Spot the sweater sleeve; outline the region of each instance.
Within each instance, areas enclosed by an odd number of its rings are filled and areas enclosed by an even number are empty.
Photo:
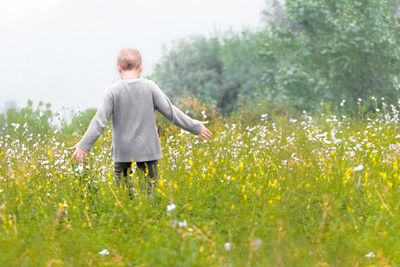
[[[185,114],[179,109],[172,104],[169,99],[164,93],[157,85],[158,84],[153,83],[152,89],[154,108],[157,110],[170,121],[174,124],[183,129],[193,134],[198,135],[202,127],[202,123],[199,121],[191,118]]]
[[[110,89],[107,89],[104,95],[103,100],[100,106],[95,115],[91,121],[89,126],[86,132],[77,146],[84,150],[84,151],[89,152],[92,147],[104,130],[105,126],[106,126],[110,116],[113,112],[113,97]]]

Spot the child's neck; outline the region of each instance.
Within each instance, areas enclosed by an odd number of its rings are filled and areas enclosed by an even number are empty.
[[[125,71],[120,74],[122,80],[132,80],[140,78],[140,72],[134,71]]]

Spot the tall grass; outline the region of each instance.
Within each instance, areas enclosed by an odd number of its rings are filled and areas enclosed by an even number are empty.
[[[89,154],[89,161],[80,166],[72,164],[70,147],[80,139],[80,134],[62,135],[58,130],[41,137],[25,131],[23,138],[14,138],[12,132],[0,137],[0,265],[54,266],[61,265],[214,266],[377,266],[395,266],[400,264],[400,205],[398,145],[400,138],[398,111],[394,108],[360,119],[322,115],[315,118],[305,113],[296,119],[278,117],[271,119],[266,115],[261,116],[256,124],[230,120],[216,122],[210,126],[214,137],[205,142],[172,126],[163,128],[161,139],[164,158],[160,160],[160,177],[155,197],[150,201],[140,189],[136,171],[132,175],[134,186],[134,199],[130,200],[126,189],[116,187],[113,174],[113,163],[109,151],[112,135],[109,125]]]

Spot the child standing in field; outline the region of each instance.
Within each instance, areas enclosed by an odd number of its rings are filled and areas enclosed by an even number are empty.
[[[87,161],[87,154],[102,133],[110,116],[112,115],[112,125],[113,137],[111,150],[114,160],[114,169],[116,182],[119,187],[122,179],[126,184],[130,172],[132,162],[136,162],[141,178],[147,182],[147,195],[151,196],[158,179],[158,159],[162,158],[160,142],[157,130],[154,111],[157,110],[174,124],[196,135],[201,139],[208,139],[212,134],[205,126],[206,122],[195,120],[186,115],[172,104],[168,98],[154,82],[140,77],[143,67],[140,53],[134,49],[123,49],[119,54],[117,67],[120,74],[121,80],[112,84],[107,88],[102,102],[83,137],[78,144],[72,147],[74,152],[70,160],[81,163],[84,157]]]

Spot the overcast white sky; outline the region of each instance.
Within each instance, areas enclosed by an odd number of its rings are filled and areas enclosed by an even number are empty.
[[[264,0],[101,0],[0,0],[0,111],[4,109],[5,102],[15,99],[19,107],[24,106],[29,98],[36,103],[40,101],[49,102],[57,110],[64,106],[74,108],[79,105],[83,108],[98,107],[106,86],[119,78],[115,68],[117,53],[124,47],[134,47],[141,51],[144,62],[144,75],[148,75],[161,56],[163,45],[170,46],[173,40],[200,34],[208,36],[231,29],[238,31],[244,28],[256,29],[262,26],[261,11],[266,5]]]

